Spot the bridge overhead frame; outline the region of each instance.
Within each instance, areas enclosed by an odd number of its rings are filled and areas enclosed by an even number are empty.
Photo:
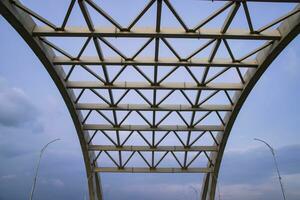
[[[0,13],[15,29],[23,38],[41,61],[58,88],[67,106],[75,126],[80,143],[86,168],[90,200],[103,200],[100,177],[98,173],[204,173],[201,195],[198,199],[209,200],[214,199],[218,176],[223,155],[230,132],[236,118],[244,102],[256,83],[271,63],[279,54],[300,32],[300,5],[296,4],[293,10],[270,23],[258,29],[254,29],[247,3],[254,2],[300,3],[296,0],[269,0],[225,1],[221,7],[194,27],[188,27],[174,7],[171,0],[149,0],[135,19],[127,26],[123,26],[102,9],[94,0],[71,0],[61,25],[56,25],[16,0],[0,0]],[[127,56],[108,40],[111,38],[143,38],[147,40],[136,53],[131,56]],[[204,39],[208,41],[190,54],[184,57],[170,44],[170,39]],[[85,38],[85,42],[77,55],[72,55],[56,44],[50,41],[52,37],[76,37]],[[235,58],[229,40],[266,41],[263,45],[239,58]],[[154,27],[149,28],[137,27],[138,22],[149,9],[156,6],[156,22]],[[173,14],[181,27],[177,28],[161,27],[163,5]],[[85,21],[84,27],[66,26],[75,5],[78,5]],[[125,81],[117,82],[119,78],[129,66],[144,78],[144,82]],[[230,28],[231,24],[240,8],[245,13],[248,29],[241,30]],[[95,81],[70,81],[73,70],[81,67],[97,80]],[[178,81],[166,82],[180,67],[187,72],[191,77],[192,82]],[[101,16],[111,23],[112,27],[96,27],[88,9],[93,9]],[[218,29],[204,28],[208,23],[225,11],[229,11],[223,25]],[[232,68],[236,73],[237,82],[214,82]],[[145,146],[127,145],[128,140],[135,134],[145,142]],[[221,59],[216,56],[222,42],[230,55],[230,59]],[[167,99],[174,94],[179,95],[184,99],[186,103],[174,104],[167,103]],[[145,167],[127,166],[135,155],[144,161]],[[86,92],[96,95],[100,103],[84,102],[83,97]],[[103,155],[112,161],[113,166],[107,167],[99,166],[98,158]],[[139,56],[150,43],[154,43],[153,57]],[[94,138],[100,134],[104,136],[112,143],[109,145],[97,144]],[[161,163],[169,156],[176,161],[177,167],[171,166],[161,167]],[[94,44],[96,55],[82,56],[89,43]],[[132,115],[142,118],[143,124],[124,123]],[[197,142],[207,134],[213,142],[211,145],[198,145]],[[161,57],[160,53],[162,44],[174,55],[169,58]],[[181,145],[162,145],[168,136],[179,141]],[[211,100],[220,93],[228,100],[220,105]],[[133,102],[129,103],[121,103],[129,95],[133,98],[139,98],[143,100],[142,104]],[[103,53],[103,44],[115,53],[116,57],[106,57]],[[102,123],[89,123],[92,114],[96,114],[102,117]],[[211,47],[209,56],[205,58],[196,58],[198,54],[209,48]],[[172,66],[171,71],[159,78],[159,69]],[[170,116],[175,116],[181,121],[174,124],[165,124]],[[218,119],[218,124],[212,124],[204,121],[213,115]],[[121,68],[115,76],[111,75],[110,70],[112,66],[117,66]],[[206,160],[205,166],[193,166],[200,163],[196,160],[201,156]],[[200,79],[192,68],[202,68],[202,75]],[[153,74],[145,73],[140,66],[153,69]],[[103,69],[102,75],[93,71],[93,66]],[[118,98],[114,95],[116,90],[124,90]],[[213,69],[220,69],[216,74],[208,76]],[[120,119],[119,112],[126,112],[125,116]],[[124,158],[124,152],[130,152],[129,158]],[[157,133],[164,133],[160,139],[156,138]],[[189,91],[194,91],[196,95],[193,99]],[[157,152],[162,153],[158,160],[155,156]],[[145,95],[145,91],[151,92],[152,97]],[[115,133],[116,139],[111,138],[111,132]],[[181,137],[184,133],[187,138],[185,142]],[[182,159],[178,157],[178,152],[183,153]],[[34,20],[38,21],[44,26],[39,26]],[[150,158],[145,156],[146,152],[150,153]],[[192,114],[186,118],[185,112]],[[111,152],[116,152],[118,156],[113,156]],[[126,136],[124,142],[119,138]],[[158,96],[163,90],[165,95]],[[199,118],[198,113],[204,114]],[[67,71],[64,66],[69,66]],[[242,69],[247,70],[243,74]],[[103,91],[107,91],[106,97]],[[208,95],[203,94],[208,91]]]

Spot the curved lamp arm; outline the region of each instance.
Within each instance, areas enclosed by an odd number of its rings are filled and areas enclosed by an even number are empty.
[[[270,150],[273,156],[274,162],[278,176],[279,182],[280,184],[283,197],[284,200],[286,200],[286,197],[282,182],[280,173],[277,160],[276,157],[275,152],[273,147],[265,141],[257,138],[254,138],[254,140],[264,143]]]
[[[43,154],[46,149],[50,144],[55,142],[61,139],[58,138],[56,139],[55,139],[49,142],[45,145],[43,147],[40,152],[39,158],[36,169],[34,178],[32,188],[30,195],[30,196],[29,200],[32,200],[33,198],[33,196],[36,184],[38,173],[39,168],[41,159]]]

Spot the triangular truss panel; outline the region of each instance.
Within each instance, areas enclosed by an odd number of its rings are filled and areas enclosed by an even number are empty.
[[[59,89],[65,101],[75,125],[81,146],[86,167],[90,199],[103,199],[99,173],[205,173],[200,199],[207,200],[214,199],[218,175],[223,154],[231,129],[240,110],[249,93],[263,73],[276,57],[300,31],[300,11],[299,0],[221,0],[209,1],[143,0],[109,1],[79,0],[39,2],[31,0],[0,0],[0,12],[20,34],[40,59]],[[57,7],[57,15],[48,11]]]

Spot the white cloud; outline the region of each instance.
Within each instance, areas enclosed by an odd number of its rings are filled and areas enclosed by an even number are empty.
[[[1,79],[0,80],[0,105],[1,103],[0,110],[0,125],[6,126],[9,127],[18,127],[27,123],[36,124],[37,118],[37,116],[39,113],[36,107],[32,104],[30,99],[22,89],[8,86],[3,78]]]
[[[280,63],[281,67],[283,67],[283,69],[292,77],[296,78],[300,77],[298,76],[300,71],[299,66],[300,59],[299,56],[299,48],[295,46],[291,46],[287,48],[284,53],[284,57]]]
[[[170,199],[174,200],[191,199],[196,199],[200,193],[201,188],[200,184],[192,183],[188,184],[184,184],[186,185],[178,184],[136,184],[128,185],[124,187],[116,189],[119,191],[110,195],[116,198],[123,195],[128,196],[134,195],[135,198],[139,197],[148,197],[145,199]],[[106,192],[110,192],[109,188],[105,187]]]
[[[283,185],[286,191],[288,199],[290,198],[288,197],[298,197],[300,200],[300,189],[299,191],[300,185],[300,173],[296,173],[298,174],[294,174],[286,175],[282,176]]]
[[[53,186],[60,187],[64,187],[64,185],[65,185],[63,181],[59,179],[51,179],[50,181]]]
[[[48,178],[50,179],[46,178],[43,178],[39,181],[43,184],[46,185],[50,185],[55,187],[60,188],[65,186],[64,182],[60,179],[56,178]]]
[[[221,196],[223,200],[237,200],[241,199],[245,200],[260,199],[271,199],[273,200],[278,199],[282,199],[282,195],[280,187],[277,176],[274,176],[267,179],[261,184],[239,184],[221,185],[220,188],[221,192]],[[300,193],[299,189],[300,185],[300,174],[293,174],[289,175],[282,176],[282,179],[287,198],[290,199],[295,200],[300,198]]]
[[[0,180],[6,180],[15,179],[17,176],[14,174],[7,174],[9,175],[5,175],[1,176]]]

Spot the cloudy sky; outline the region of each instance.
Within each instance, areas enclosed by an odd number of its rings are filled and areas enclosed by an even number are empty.
[[[51,139],[61,138],[61,141],[52,144],[47,150],[42,160],[36,192],[36,199],[84,199],[87,193],[84,166],[78,141],[70,116],[58,91],[38,59],[26,44],[4,19],[0,16],[0,161],[0,200],[16,200],[28,198],[33,180],[33,175],[40,148]],[[299,56],[300,48],[300,36],[286,48],[270,67],[256,86],[245,103],[235,123],[227,146],[220,173],[219,184],[219,190],[222,200],[259,199],[276,200],[282,199],[271,155],[268,149],[260,143],[253,141],[255,137],[264,139],[272,144],[276,150],[286,192],[288,200],[300,199],[300,125],[300,103],[300,60]],[[194,174],[103,174],[101,176],[105,200],[117,200],[141,199],[150,200],[159,199],[168,200],[195,199],[202,180],[202,175]],[[274,8],[270,15],[280,11]],[[31,6],[34,1],[28,1]],[[192,15],[196,12],[191,10]]]

